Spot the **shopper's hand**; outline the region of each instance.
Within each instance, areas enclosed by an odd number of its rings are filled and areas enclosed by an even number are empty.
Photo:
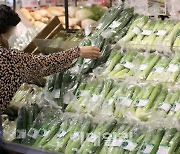
[[[80,47],[80,57],[93,59],[97,59],[100,55],[100,50],[98,48],[90,46],[83,46],[85,47]]]

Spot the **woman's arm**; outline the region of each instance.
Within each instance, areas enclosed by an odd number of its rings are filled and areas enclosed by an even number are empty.
[[[61,51],[63,52],[56,53],[49,55],[36,55],[30,54],[15,50],[11,50],[11,52],[13,56],[17,61],[17,65],[18,69],[20,72],[23,82],[27,82],[31,81],[35,79],[38,79],[42,77],[50,75],[55,73],[64,71],[72,67],[75,63],[80,55],[80,49],[79,47],[75,47],[66,51]]]

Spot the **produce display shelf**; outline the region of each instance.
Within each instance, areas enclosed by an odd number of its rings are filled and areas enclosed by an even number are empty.
[[[3,147],[5,151],[6,152],[12,154],[56,154],[58,153],[53,152],[49,152],[44,150],[37,149],[30,147],[14,143],[10,142],[4,142]],[[60,153],[57,154],[61,154],[62,153]]]
[[[60,22],[58,18],[59,17],[55,17],[48,23],[50,24],[46,24],[48,25],[44,27],[34,38],[26,47],[24,50],[24,52],[31,53],[35,53],[35,54],[39,53],[38,50],[38,49],[34,42],[35,39],[51,39],[56,33],[57,35],[57,32],[63,29],[63,27]]]

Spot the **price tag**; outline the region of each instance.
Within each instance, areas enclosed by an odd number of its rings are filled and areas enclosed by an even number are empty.
[[[132,69],[134,66],[134,64],[130,62],[126,61],[123,65],[122,63],[123,66],[129,69]]]
[[[112,21],[114,22],[110,25],[110,28],[114,29],[118,27],[119,27],[120,23],[121,22],[116,21]]]
[[[29,8],[39,7],[38,6],[38,0],[22,0],[22,7]]]
[[[132,151],[136,148],[138,144],[134,142],[127,140],[123,142],[122,145],[123,149],[127,150]]]
[[[56,90],[54,96],[54,98],[59,98],[60,96],[60,90]]]
[[[112,104],[114,100],[115,99],[111,98],[108,100],[108,104],[109,106],[112,105]]]
[[[139,69],[142,71],[143,71],[149,66],[146,64],[141,64]]]
[[[162,103],[161,105],[160,103],[159,109],[162,109],[167,112],[170,110],[171,106],[171,104],[167,103]]]
[[[60,138],[64,137],[67,133],[67,131],[61,130],[60,130],[57,135],[58,138]]]
[[[143,154],[147,154],[151,153],[152,149],[153,151],[154,146],[152,145],[147,144],[143,144],[140,149],[140,150]]]
[[[169,152],[170,147],[164,146],[159,146],[159,150],[158,148],[157,154],[168,154]]]
[[[71,137],[72,140],[78,140],[80,136],[80,132],[74,132],[72,136]]]
[[[37,138],[39,134],[39,131],[37,129],[33,128],[31,128],[28,133],[27,135],[32,138],[34,139],[38,139]]]
[[[138,27],[134,27],[132,31],[132,32],[136,34],[136,35],[141,33],[141,29]]]
[[[106,146],[108,146],[117,147],[115,146],[120,147],[121,146],[124,140],[120,138],[114,138],[116,139],[111,138],[106,141]]]
[[[85,97],[89,96],[89,90],[82,90],[80,93],[80,97]]]
[[[17,129],[16,138],[19,139],[24,139],[26,136],[26,130],[24,129],[19,129],[21,130]]]
[[[99,135],[95,133],[91,134],[90,135],[87,139],[88,142],[94,143],[99,137]]]
[[[120,97],[119,102],[121,105],[129,107],[131,105],[132,101],[130,98],[124,97]]]
[[[114,67],[114,70],[120,69],[118,68],[122,65],[120,64],[118,64]]]
[[[164,69],[164,67],[157,67],[156,69],[155,67],[155,72],[158,73],[163,73]]]
[[[155,32],[155,35],[162,36],[163,36],[168,32],[165,30],[159,30]]]
[[[93,103],[97,102],[100,97],[99,95],[93,95],[91,99],[91,103],[92,101]]]
[[[171,111],[177,112],[180,111],[180,102],[176,102],[171,109]]]
[[[168,68],[168,72],[173,72],[173,73],[178,71],[179,70],[179,66],[175,64],[170,64]]]
[[[40,0],[40,5],[42,6],[46,6],[52,4],[52,0]]]
[[[147,35],[148,36],[152,34],[152,30],[148,30],[144,29],[141,34],[143,35]]]
[[[102,0],[88,0],[88,3],[92,5],[93,4],[97,5],[101,5],[102,4]]]
[[[148,99],[138,99],[136,102],[136,106],[141,107],[147,106],[145,105],[148,103]]]
[[[49,129],[49,131],[44,129],[45,128],[40,128],[39,132],[39,136],[44,137],[48,135],[50,131]]]

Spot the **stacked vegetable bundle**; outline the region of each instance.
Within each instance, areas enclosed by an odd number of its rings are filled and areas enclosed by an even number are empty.
[[[31,146],[57,152],[70,153],[98,153],[102,154],[107,153],[137,154],[146,153],[171,154],[180,152],[179,146],[180,138],[179,126],[180,114],[180,93],[179,88],[173,85],[180,81],[180,56],[170,57],[156,53],[143,53],[132,51],[121,52],[115,50],[111,51],[109,47],[113,44],[117,43],[121,45],[125,42],[132,43],[134,41],[152,43],[162,41],[173,48],[174,41],[179,43],[178,31],[179,23],[172,21],[151,21],[146,17],[133,14],[133,9],[125,9],[121,6],[110,9],[100,20],[99,25],[93,34],[83,40],[81,46],[92,45],[101,49],[101,55],[99,59],[95,60],[85,60],[80,58],[75,67],[68,71],[50,76],[46,86],[45,97],[49,102],[54,102],[57,107],[61,106],[65,114],[55,110],[41,111],[32,125],[31,128],[23,127],[28,132],[20,139],[20,143]],[[91,79],[83,75],[87,75],[97,67],[98,76]],[[150,127],[150,130],[142,129],[142,123]],[[137,83],[127,83],[126,79],[131,79]],[[131,126],[132,122],[136,122],[138,126]],[[136,31],[143,30],[144,35]],[[158,35],[151,33],[156,30]],[[168,82],[174,84],[165,84],[162,82]],[[118,124],[122,122],[126,121],[126,124]],[[98,68],[101,64],[102,70]],[[156,50],[153,47],[149,50]],[[22,108],[20,113],[25,111]],[[141,46],[136,49],[141,49]]]
[[[43,92],[42,88],[39,87],[35,85],[25,84],[23,84],[16,93],[11,101],[9,105],[9,108],[14,111],[18,111],[19,108],[29,103],[39,103],[40,98],[41,100],[42,90]]]
[[[85,38],[80,45],[83,46],[94,46],[100,49],[101,51],[101,55],[99,59],[95,60],[88,60],[80,59],[77,64],[76,69],[77,70],[81,71],[81,73],[85,74],[89,73],[93,69],[106,62],[107,59],[110,54],[111,51],[109,47],[110,47],[110,44],[114,43],[114,38],[118,33],[118,39],[120,36],[124,36],[124,35],[128,29],[129,26],[131,22],[136,15],[134,17],[133,13],[133,9],[132,8],[124,9],[124,11],[122,6],[120,6],[108,10],[108,12],[100,19],[98,27],[96,29],[93,34],[88,37]]]
[[[76,100],[74,99],[70,102],[65,111],[71,112],[88,113],[95,117],[100,115],[104,117],[110,117],[120,119],[128,115],[127,119],[128,118],[134,118],[135,116],[142,121],[152,120],[158,114],[159,118],[165,119],[169,117],[174,117],[176,122],[180,119],[179,107],[180,95],[179,90],[172,91],[167,89],[166,87],[161,84],[129,84],[121,82],[115,82],[112,80],[94,80],[90,82],[82,82],[76,92]],[[128,116],[133,115],[133,117]]]
[[[41,111],[31,127],[25,137],[21,142],[23,144],[56,152],[62,152],[66,154],[81,153],[81,154],[90,153],[110,154],[123,153],[130,153],[134,154],[139,153],[150,153],[154,154],[156,153],[171,154],[179,150],[180,133],[176,128],[168,129],[152,129],[142,128],[137,125],[129,125],[125,123],[117,123],[117,121],[111,120],[103,121],[96,123],[89,117],[85,117],[62,114],[61,117],[58,116],[59,112],[48,112],[48,115],[44,116],[45,110]]]
[[[147,18],[149,17],[143,16],[138,16],[135,20],[131,25],[127,33],[123,38],[119,40],[117,44],[120,45],[125,43],[128,47],[138,49],[150,50],[167,51],[179,51],[180,41],[179,43],[180,38],[179,37],[180,31],[179,26],[180,28],[180,22],[178,21],[162,20],[164,21],[158,20],[151,20]]]
[[[129,76],[134,77],[137,79],[139,79],[151,81],[165,82],[170,83],[179,83],[180,69],[180,57],[178,56],[174,57],[170,57],[162,55],[156,54],[157,53],[144,54],[136,52],[127,52],[123,53],[119,51],[112,51],[107,61],[103,67],[103,71],[101,72],[100,76],[108,77],[116,79],[121,79],[121,80]]]

